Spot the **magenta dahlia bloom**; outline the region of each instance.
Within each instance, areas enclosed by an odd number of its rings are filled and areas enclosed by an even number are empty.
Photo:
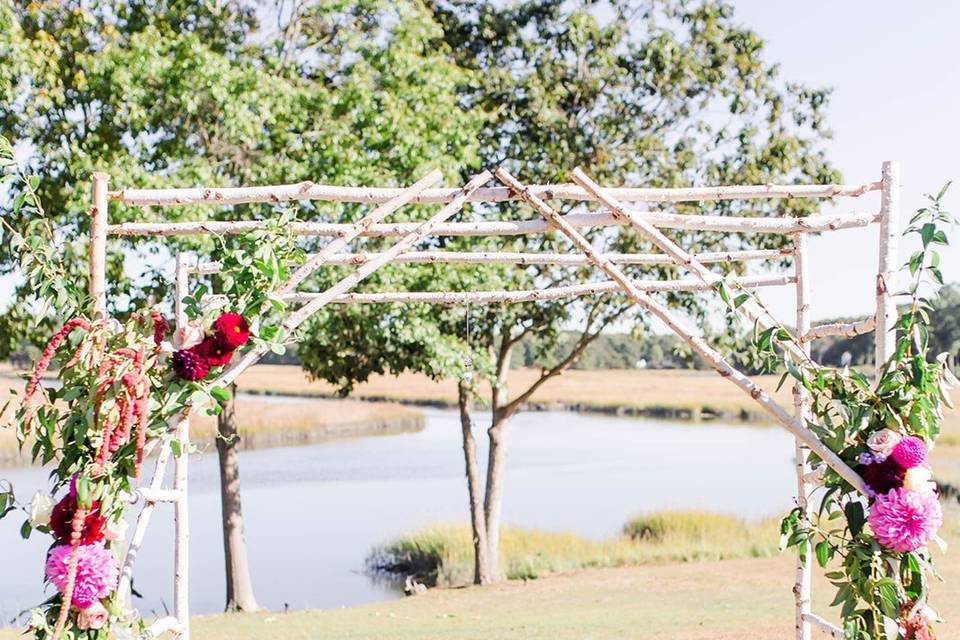
[[[902,439],[893,450],[891,455],[903,468],[908,469],[925,465],[927,458],[927,448],[924,440],[916,436],[910,436]]]
[[[118,583],[119,570],[116,559],[111,551],[98,544],[78,546],[78,563],[71,604],[82,610],[88,608],[114,591]],[[70,545],[59,545],[52,548],[48,555],[45,576],[62,594],[66,586],[71,550]]]
[[[912,552],[924,546],[934,537],[942,522],[942,511],[937,495],[933,492],[920,492],[899,488],[878,496],[870,508],[868,520],[876,538],[884,546],[895,552]]]

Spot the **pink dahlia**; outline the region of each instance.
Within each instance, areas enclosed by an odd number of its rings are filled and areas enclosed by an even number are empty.
[[[893,450],[891,455],[903,468],[908,469],[925,465],[927,458],[927,448],[924,440],[916,436],[910,436],[902,439]]]
[[[880,543],[895,552],[912,552],[926,545],[934,537],[942,522],[942,511],[937,495],[932,492],[917,492],[899,488],[878,496],[870,508],[868,519],[875,536]]]
[[[77,570],[72,597],[72,605],[83,611],[108,595],[116,588],[119,572],[116,560],[112,552],[100,545],[79,545]],[[62,594],[66,586],[71,550],[70,545],[59,545],[52,548],[48,555],[45,576]]]

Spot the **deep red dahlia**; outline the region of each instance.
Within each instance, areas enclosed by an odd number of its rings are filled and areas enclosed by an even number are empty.
[[[72,531],[72,522],[77,504],[76,496],[69,493],[52,508],[50,519],[50,529],[61,544],[70,544]],[[103,539],[107,523],[106,519],[99,513],[99,503],[95,500],[84,520],[80,543],[84,545],[97,543]]]
[[[231,360],[233,353],[233,349],[225,349],[220,341],[212,336],[208,336],[200,343],[188,350],[204,360],[208,367],[221,367],[227,365]]]
[[[862,470],[862,476],[869,487],[878,494],[884,494],[893,489],[902,487],[906,470],[891,456],[882,462],[866,465]]]
[[[164,339],[169,329],[169,322],[158,312],[152,312],[153,324],[153,339],[156,345],[160,346]]]
[[[203,379],[209,371],[209,366],[203,358],[189,350],[180,350],[173,353],[172,360],[172,364],[175,372],[180,378],[191,381],[198,381]]]
[[[224,349],[233,350],[245,344],[249,339],[250,335],[250,331],[248,323],[240,314],[234,313],[223,313],[213,324],[214,336]]]

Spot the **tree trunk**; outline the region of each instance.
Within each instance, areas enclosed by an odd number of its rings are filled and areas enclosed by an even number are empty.
[[[497,361],[496,383],[492,391],[491,424],[488,430],[489,445],[484,510],[485,515],[489,566],[491,567],[493,580],[499,580],[499,545],[503,484],[503,475],[506,462],[505,429],[512,414],[505,413],[503,409],[508,405],[508,393],[507,382],[513,346],[506,335],[503,340],[507,340],[499,350]]]
[[[509,419],[495,421],[488,430],[489,446],[484,510],[487,529],[487,558],[492,571],[492,580],[499,580],[499,553],[500,523],[503,487],[503,476],[506,460],[506,450],[503,430]]]
[[[471,429],[469,402],[469,389],[466,381],[460,381],[458,388],[458,397],[469,499],[475,559],[474,583],[483,585],[492,583],[493,577],[488,559],[488,548],[484,507],[481,495],[480,476],[477,463],[476,444]]]
[[[218,417],[218,436],[216,440],[220,470],[223,537],[227,589],[225,610],[250,612],[260,610],[254,595],[249,568],[242,516],[239,467],[239,437],[235,414],[235,385],[232,385],[229,401],[223,404],[221,412]]]

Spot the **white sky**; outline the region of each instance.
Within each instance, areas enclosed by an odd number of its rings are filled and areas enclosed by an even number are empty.
[[[960,179],[960,41],[956,30],[960,20],[960,2],[895,2],[891,0],[868,0],[786,2],[774,0],[735,0],[738,18],[767,40],[767,60],[781,62],[783,78],[816,86],[834,87],[827,119],[836,137],[829,143],[830,156],[850,184],[878,180],[883,159],[900,160],[902,168],[901,220],[904,225],[912,212],[923,204],[923,193],[935,191],[949,179]],[[841,231],[811,240],[813,319],[872,313],[877,240],[875,227],[869,230]],[[788,323],[793,313],[793,288],[767,290],[763,297],[779,318]],[[943,268],[946,281],[960,281],[960,232],[952,234],[957,246],[944,253]],[[877,211],[880,202],[877,193],[852,200],[845,199],[834,211]],[[960,182],[947,197],[947,208],[960,214]],[[10,278],[0,278],[0,299],[10,299]],[[901,247],[902,259],[911,247]]]
[[[904,227],[912,212],[924,204],[923,193],[936,192],[947,180],[958,180],[946,200],[947,209],[960,215],[960,38],[955,27],[960,21],[960,2],[897,2],[890,0],[829,2],[822,0],[791,2],[764,0],[735,0],[738,18],[767,40],[767,60],[780,62],[785,79],[834,88],[827,117],[835,136],[829,147],[831,157],[849,183],[878,180],[882,160],[898,160],[901,164],[901,221]],[[813,318],[871,313],[873,305],[873,280],[876,269],[876,228],[846,231],[811,239]],[[960,229],[951,234],[955,245],[942,255],[946,281],[960,281]],[[763,296],[784,321],[792,312],[793,289],[783,288]],[[836,211],[877,210],[880,198],[876,194],[842,202]],[[901,246],[901,263],[912,247]]]

